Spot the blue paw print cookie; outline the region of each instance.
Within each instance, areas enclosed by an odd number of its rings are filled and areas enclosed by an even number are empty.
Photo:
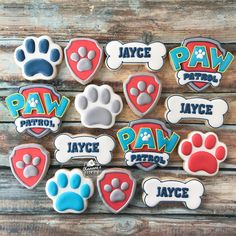
[[[65,169],[61,169],[56,172],[54,177],[48,180],[46,184],[46,193],[49,198],[53,200],[53,206],[56,211],[60,213],[81,213],[85,211],[87,207],[87,200],[93,195],[94,191],[94,186],[92,180],[88,178],[85,178],[81,170],[77,169],[74,169],[70,171]]]
[[[23,44],[16,48],[14,55],[15,61],[18,66],[22,69],[22,73],[24,78],[31,81],[41,79],[46,80],[50,80],[56,77],[57,71],[56,65],[59,65],[62,61],[63,55],[62,50],[59,45],[55,44],[50,37],[46,36],[42,36],[38,38],[34,37],[29,37],[25,38]]]

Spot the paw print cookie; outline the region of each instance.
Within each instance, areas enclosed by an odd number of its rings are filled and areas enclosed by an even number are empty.
[[[92,81],[92,80],[97,72],[100,68],[102,64],[103,60],[103,49],[98,43],[96,40],[85,38],[80,38],[76,39],[72,39],[69,43],[65,49],[65,57],[67,66],[69,69],[73,77],[79,82],[84,85]]]
[[[91,198],[94,192],[94,186],[91,179],[85,177],[80,169],[74,169],[70,171],[65,169],[59,169],[55,174],[55,176],[47,181],[45,190],[47,195],[53,202],[53,206],[54,210],[60,213],[83,213],[87,208],[88,203],[88,199]]]
[[[227,156],[227,148],[224,143],[220,142],[216,134],[212,132],[205,133],[199,132],[194,131],[189,134],[188,138],[182,141],[181,142],[178,149],[179,156],[185,161],[183,167],[186,172],[192,175],[213,176],[217,174],[219,170],[219,164],[225,160]]]
[[[41,145],[35,144],[23,144],[14,148],[12,153],[9,159],[12,172],[18,181],[24,186],[29,189],[36,187],[43,178],[47,172],[50,163],[48,151],[44,149]]]
[[[22,69],[22,74],[25,79],[33,81],[41,79],[44,80],[50,80],[56,77],[57,73],[57,68],[55,67],[62,62],[63,54],[61,49],[59,45],[55,44],[50,37],[46,36],[42,36],[38,38],[34,37],[29,37],[25,38],[23,44],[16,48],[14,55],[15,61],[18,66]]]
[[[162,88],[161,83],[157,78],[157,77],[149,73],[145,73],[143,74],[138,74],[130,76],[124,83],[123,86],[123,90],[128,104],[135,114],[140,115],[138,116],[143,116],[150,112],[156,105],[160,97]]]
[[[114,168],[113,169],[109,169],[105,170],[99,175],[97,179],[97,183],[99,194],[101,198],[104,203],[113,213],[117,213],[124,209],[129,203],[131,200],[135,192],[136,186],[136,182],[129,171],[124,169]]]
[[[114,93],[113,89],[110,86],[106,85],[99,86],[91,84],[86,87],[83,93],[78,94],[75,99],[75,106],[76,110],[80,113],[82,125],[89,128],[96,128],[109,129],[114,125],[116,116],[121,112],[123,108],[123,104],[120,96]]]

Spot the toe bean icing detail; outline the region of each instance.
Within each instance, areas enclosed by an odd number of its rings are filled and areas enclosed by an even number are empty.
[[[226,159],[228,153],[227,148],[225,144],[219,141],[218,137],[215,133],[211,132],[205,133],[194,131],[189,134],[187,139],[181,141],[178,150],[179,155],[184,161],[183,167],[186,172],[192,175],[213,176],[217,174],[219,170],[220,163]]]
[[[39,79],[46,80],[50,80],[56,77],[57,73],[57,68],[55,67],[62,62],[63,57],[63,53],[61,47],[53,42],[51,38],[47,36],[42,36],[38,38],[29,36],[25,38],[22,45],[15,49],[14,58],[16,63],[22,70],[22,74],[25,79],[32,81],[39,80]]]
[[[89,128],[96,128],[109,129],[114,125],[116,116],[122,111],[123,107],[122,99],[119,95],[115,94],[113,90],[110,86],[106,85],[99,86],[91,84],[87,86],[83,92],[78,94],[75,99],[75,106],[76,110],[80,113],[82,125]]]
[[[16,146],[13,150],[11,154],[9,159],[10,165],[12,172],[18,181],[25,187],[29,189],[32,189],[37,186],[46,174],[50,163],[50,156],[49,152],[40,145],[31,143],[32,144],[24,144]]]
[[[54,177],[48,180],[46,184],[46,188],[45,188],[47,196],[53,201],[53,206],[54,210],[60,213],[83,213],[87,209],[88,203],[88,199],[91,198],[94,192],[94,186],[92,180],[89,178],[85,178],[81,170],[79,169],[74,169],[70,171],[65,169],[60,169],[55,173]]]

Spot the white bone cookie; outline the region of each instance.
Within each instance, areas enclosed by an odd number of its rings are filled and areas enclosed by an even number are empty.
[[[64,163],[71,159],[86,158],[92,158],[90,157],[96,158],[97,162],[102,165],[105,165],[111,162],[112,156],[112,152],[115,147],[115,143],[112,137],[108,135],[93,136],[88,134],[74,135],[64,133],[56,137],[55,141],[55,145],[56,149],[55,154],[57,161]]]
[[[161,180],[154,177],[144,179],[142,184],[143,194],[142,198],[144,203],[149,207],[153,207],[162,202],[183,202],[187,208],[192,209],[196,209],[200,206],[201,202],[201,198],[204,193],[204,186],[199,180],[195,179],[188,180],[184,181],[176,180]]]
[[[154,71],[160,70],[162,67],[164,62],[164,58],[166,55],[166,49],[165,45],[159,42],[155,42],[150,44],[146,44],[138,42],[124,43],[117,41],[110,41],[106,46],[105,51],[107,56],[106,63],[108,69],[115,70],[119,69],[123,64],[145,64],[149,70]]]
[[[213,128],[218,128],[223,125],[224,120],[224,116],[228,110],[228,106],[227,102],[222,99],[213,99],[211,100],[197,97],[193,98],[185,98],[179,95],[174,95],[167,98],[166,103],[167,110],[165,116],[167,121],[174,124],[178,123],[181,119],[196,119],[205,120],[207,125]]]

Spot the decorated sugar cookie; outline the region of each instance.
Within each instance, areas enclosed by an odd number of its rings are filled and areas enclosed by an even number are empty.
[[[91,198],[94,192],[94,186],[92,180],[89,178],[85,178],[81,170],[79,169],[65,170],[67,169],[61,169],[55,172],[54,177],[48,180],[46,184],[46,188],[45,188],[47,196],[53,201],[53,206],[54,210],[60,213],[83,213],[87,208],[88,203],[88,199]]]
[[[229,52],[225,50],[219,42],[213,39],[200,37],[185,39],[180,47],[176,47],[169,52],[171,64],[176,72],[177,83],[181,85],[187,85],[195,91],[199,92],[204,90],[210,86],[214,87],[218,87],[222,79],[223,74],[229,67],[233,60],[234,56]]]
[[[76,110],[80,113],[82,125],[89,128],[96,128],[109,129],[114,125],[116,116],[121,112],[123,108],[123,104],[122,100],[120,96],[114,93],[113,89],[107,85],[98,86],[93,84],[91,84],[85,87],[84,92],[78,94],[75,99],[75,106]]]
[[[141,169],[147,171],[154,169],[158,166],[163,167],[167,166],[171,154],[175,148],[180,138],[179,135],[167,128],[163,122],[158,120],[152,119],[141,119],[139,120],[131,121],[128,126],[121,129],[117,132],[117,136],[119,141],[122,148],[125,153],[125,161],[128,166],[136,166]]]
[[[183,167],[186,172],[192,175],[213,176],[217,174],[219,170],[219,164],[225,160],[227,156],[227,148],[225,144],[219,141],[218,136],[212,132],[205,133],[194,131],[189,134],[187,139],[181,141],[178,150],[179,155],[184,161]]]
[[[43,137],[51,132],[56,133],[59,129],[61,125],[61,119],[65,113],[69,106],[70,100],[66,97],[61,95],[56,91],[54,87],[47,85],[35,84],[33,85],[25,86],[20,88],[18,92],[8,96],[5,101],[12,117],[15,118],[15,122],[16,128],[19,133],[23,133],[26,132],[32,136],[39,138]]]
[[[46,174],[49,166],[50,164],[50,156],[49,152],[40,145],[38,144],[34,144],[30,143],[28,144],[24,144],[16,146],[13,150],[9,159],[10,165],[12,172],[17,180],[25,187],[29,189],[32,189],[37,186]]]
[[[186,206],[188,208],[192,210],[196,209],[200,206],[201,202],[201,198],[204,193],[204,187],[202,183],[197,179],[193,179],[182,181],[174,179],[166,180],[161,180],[155,177],[145,178],[142,184],[143,194],[142,198],[144,203],[149,207],[154,207],[161,202],[183,202]]]
[[[123,87],[124,94],[128,104],[135,114],[140,115],[138,116],[143,116],[150,112],[156,105],[160,97],[162,88],[161,82],[157,79],[157,77],[152,74],[148,73],[141,73],[143,74],[138,74],[132,75],[124,82]]]
[[[57,67],[62,61],[63,57],[63,53],[60,46],[54,43],[50,37],[46,36],[42,36],[38,38],[30,36],[25,38],[23,43],[21,46],[17,47],[14,54],[14,58],[16,63],[22,70],[22,74],[25,79],[33,81],[41,79],[44,80],[50,80],[56,77],[57,73]]]
[[[74,135],[63,133],[58,136],[55,140],[55,148],[56,146],[55,157],[59,162],[64,163],[71,159],[86,158],[95,158],[97,162],[101,165],[105,165],[111,162],[112,156],[112,152],[115,147],[115,141],[111,136],[107,135],[93,136],[88,134],[84,134]]]
[[[108,69],[112,70],[116,70],[120,68],[124,64],[145,64],[150,71],[157,71],[161,69],[164,63],[164,59],[166,55],[166,49],[165,45],[159,42],[154,42],[150,44],[146,44],[139,42],[124,43],[117,41],[110,41],[106,46],[105,51],[107,56],[106,63]]]
[[[114,213],[118,213],[121,211],[129,204],[133,197],[136,189],[136,182],[134,178],[132,177],[131,172],[125,169],[117,168],[114,168],[105,170],[98,176],[97,181],[97,185],[99,193],[100,196],[103,202],[108,208],[110,210]]]
[[[73,77],[79,82],[84,85],[90,82],[94,77],[96,73],[100,68],[102,64],[103,60],[103,49],[98,43],[96,40],[85,38],[76,38],[71,40],[65,49],[65,58],[67,66],[69,69]]]
[[[185,98],[179,95],[174,95],[167,98],[166,103],[167,110],[165,116],[167,121],[171,123],[175,124],[184,119],[192,119],[205,120],[208,125],[213,128],[218,128],[223,125],[224,120],[224,116],[228,110],[228,106],[227,102],[222,99],[210,99],[212,100],[197,97],[189,98]]]

